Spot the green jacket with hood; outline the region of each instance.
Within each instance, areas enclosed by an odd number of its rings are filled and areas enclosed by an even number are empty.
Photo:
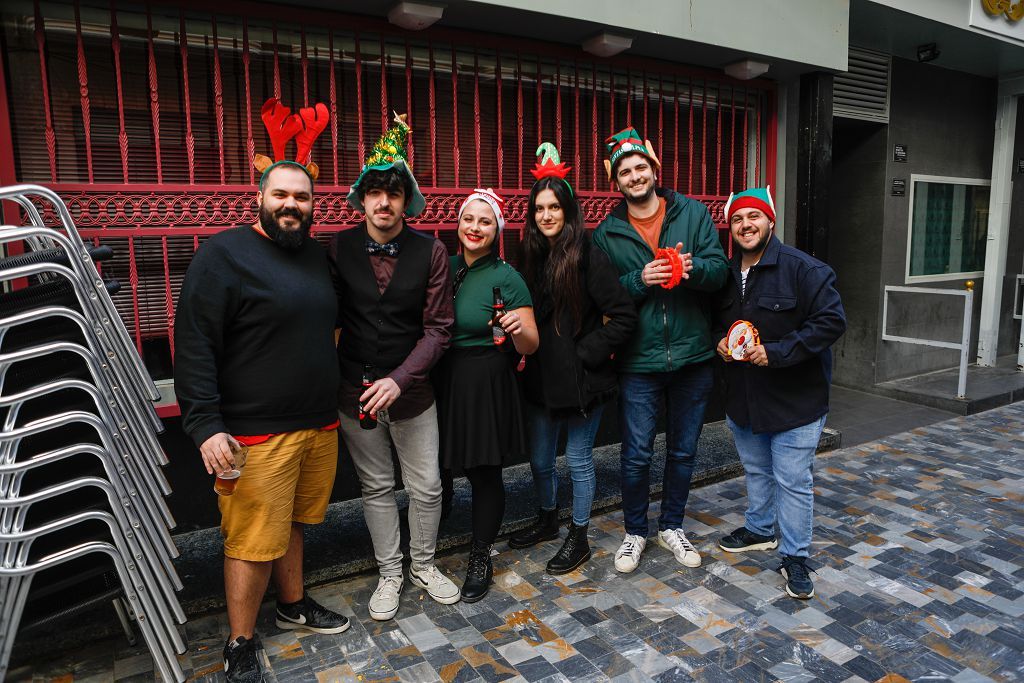
[[[673,247],[681,241],[684,253],[692,253],[693,267],[689,277],[673,289],[665,289],[658,285],[648,287],[642,283],[641,271],[654,257],[653,251],[629,222],[626,201],[622,201],[598,226],[593,240],[608,256],[620,274],[620,281],[634,299],[639,312],[639,323],[632,338],[619,354],[619,372],[642,373],[667,372],[714,357],[714,343],[710,330],[710,294],[722,288],[729,275],[728,264],[715,227],[705,204],[659,186],[657,196],[666,198],[666,212],[659,239],[659,247]]]

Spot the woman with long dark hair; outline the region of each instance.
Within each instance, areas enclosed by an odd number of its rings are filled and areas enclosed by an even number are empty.
[[[529,195],[524,232],[518,264],[531,293],[540,340],[539,350],[526,365],[524,376],[528,432],[530,436],[531,464],[540,509],[535,523],[510,539],[509,546],[522,549],[559,536],[555,458],[560,431],[567,434],[566,457],[572,481],[572,519],[567,536],[561,548],[547,565],[548,574],[565,574],[577,568],[591,557],[587,533],[596,480],[592,451],[604,404],[617,393],[617,381],[613,358],[615,350],[626,342],[638,321],[634,304],[619,281],[617,273],[605,254],[591,243],[575,193],[565,178],[570,169],[561,164],[553,146],[546,142],[537,151],[544,157],[532,171],[537,179]]]
[[[502,199],[489,189],[475,189],[459,210],[458,237],[462,253],[450,258],[453,280],[455,320],[451,346],[439,366],[438,394],[441,466],[445,469],[464,473],[472,487],[472,543],[465,580],[461,589],[462,601],[475,602],[487,594],[493,573],[489,552],[502,524],[505,502],[502,467],[526,461],[527,449],[522,408],[514,367],[521,356],[533,353],[538,342],[530,295],[520,274],[496,254],[503,224]],[[503,308],[496,306],[495,297],[500,294]]]

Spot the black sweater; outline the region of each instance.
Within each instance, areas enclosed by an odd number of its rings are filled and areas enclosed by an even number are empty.
[[[325,426],[337,419],[337,391],[339,379],[333,336],[336,316],[336,302],[324,248],[310,238],[297,252],[281,248],[246,225],[216,234],[198,249],[187,271],[179,298],[175,323],[175,389],[185,429],[198,446],[218,431],[241,435],[270,434]]]
[[[569,312],[563,313],[556,326],[554,303],[546,290],[535,283],[530,287],[540,339],[538,350],[527,362],[524,374],[525,395],[530,402],[543,407],[553,416],[585,415],[594,407],[613,397],[617,390],[617,376],[613,356],[629,339],[637,325],[638,315],[632,299],[619,282],[618,273],[605,253],[592,244],[588,236],[579,271],[581,290],[581,321],[579,333],[573,334],[574,322]]]

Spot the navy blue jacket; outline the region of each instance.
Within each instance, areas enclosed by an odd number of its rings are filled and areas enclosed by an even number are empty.
[[[734,422],[757,433],[780,432],[808,424],[827,413],[832,364],[831,347],[846,329],[845,314],[835,284],[835,274],[829,266],[795,248],[785,245],[773,234],[758,264],[750,268],[744,293],[740,269],[742,254],[737,250],[730,262],[731,277],[719,294],[715,327],[716,339],[721,339],[734,321],[742,319],[751,322],[757,329],[768,358],[768,367],[759,367],[747,362],[734,361],[725,364],[727,381],[726,412]]]

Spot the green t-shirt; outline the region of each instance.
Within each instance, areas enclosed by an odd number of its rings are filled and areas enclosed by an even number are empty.
[[[494,255],[490,255],[477,260],[467,269],[462,255],[450,256],[450,271],[458,289],[454,299],[455,319],[452,346],[456,347],[493,346],[492,329],[488,323],[492,316],[493,306],[493,287],[499,287],[507,310],[532,306],[532,301],[526,284],[521,275],[510,265]],[[464,276],[459,274],[465,268]],[[461,284],[457,283],[461,276]]]

